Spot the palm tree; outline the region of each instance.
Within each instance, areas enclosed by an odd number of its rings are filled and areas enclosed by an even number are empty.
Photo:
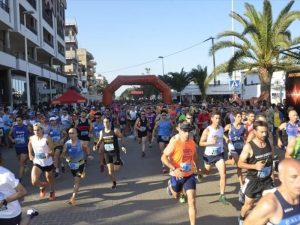
[[[199,64],[197,67],[198,68],[193,68],[189,74],[192,78],[193,80],[198,86],[201,92],[201,99],[204,100],[206,99],[206,88],[205,81],[207,77],[207,67],[202,68]]]
[[[192,77],[185,71],[184,72],[184,68],[182,68],[180,73],[178,72],[170,72],[166,75],[162,76],[159,76],[161,80],[162,80],[172,88],[178,92],[180,92],[192,81]]]
[[[212,75],[207,79],[206,84],[214,78],[218,74],[224,72],[229,72],[230,74],[235,70],[247,70],[245,71],[257,70],[261,84],[261,93],[266,93],[269,97],[270,101],[270,91],[271,79],[274,71],[283,70],[300,69],[292,61],[290,57],[280,55],[280,50],[289,48],[289,47],[300,43],[300,37],[297,37],[291,40],[291,34],[288,29],[289,27],[295,20],[300,19],[300,11],[291,11],[291,8],[295,1],[289,1],[287,5],[281,11],[277,19],[273,23],[272,7],[269,0],[264,0],[263,5],[263,12],[258,12],[250,3],[245,3],[246,12],[244,13],[244,17],[234,12],[229,15],[240,23],[244,29],[242,33],[240,33],[233,31],[226,31],[218,35],[218,39],[222,38],[235,37],[239,42],[227,41],[229,40],[217,42],[210,51],[210,55],[221,49],[234,47],[236,50],[234,55],[226,62],[218,66],[217,67]]]

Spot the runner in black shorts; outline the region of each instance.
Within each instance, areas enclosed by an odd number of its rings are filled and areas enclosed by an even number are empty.
[[[273,152],[270,144],[268,140],[268,126],[266,122],[262,121],[256,121],[253,126],[254,127],[255,137],[254,139],[245,145],[241,154],[238,162],[238,166],[243,169],[248,169],[244,185],[242,190],[245,195],[245,202],[241,210],[240,219],[239,217],[240,224],[242,224],[249,211],[253,208],[254,204],[256,198],[261,196],[265,190],[272,189],[273,187],[273,182],[271,177],[272,173],[273,157]]]

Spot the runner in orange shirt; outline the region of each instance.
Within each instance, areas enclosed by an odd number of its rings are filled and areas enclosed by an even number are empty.
[[[164,164],[170,169],[170,178],[167,188],[169,195],[173,195],[174,198],[178,198],[181,193],[185,192],[188,200],[188,205],[189,219],[191,225],[196,225],[196,205],[195,201],[196,187],[196,183],[194,173],[195,169],[195,165],[197,165],[198,158],[197,156],[196,145],[193,139],[189,138],[189,134],[192,129],[191,125],[185,121],[179,123],[177,127],[179,133],[173,137],[168,145],[163,152],[161,159]]]

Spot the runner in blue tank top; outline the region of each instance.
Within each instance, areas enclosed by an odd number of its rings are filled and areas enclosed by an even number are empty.
[[[161,115],[160,119],[157,121],[154,127],[152,135],[152,142],[154,141],[156,130],[158,134],[157,143],[158,141],[159,145],[160,149],[162,154],[165,148],[168,144],[172,134],[173,129],[173,125],[169,118],[168,120],[167,114],[168,114],[166,110],[162,110],[160,115]],[[163,173],[167,173],[168,172],[167,169],[163,163],[162,166],[162,171]]]
[[[300,224],[300,162],[294,159],[284,159],[279,165],[279,178],[282,184],[273,192],[269,193],[262,197],[258,204],[246,218],[244,222],[244,225],[286,225],[296,225]]]
[[[25,168],[26,163],[28,159],[28,148],[29,136],[30,132],[28,126],[27,126],[23,124],[23,120],[21,115],[17,115],[19,116],[16,116],[16,125],[13,126],[10,131],[8,137],[9,138],[11,142],[15,144],[15,148],[18,160],[20,164],[19,167],[19,179],[21,180],[23,176]]]
[[[88,159],[92,160],[94,156],[91,156],[88,148],[84,145],[82,141],[78,139],[77,135],[77,131],[75,128],[71,128],[70,130],[69,128],[68,134],[70,138],[64,145],[63,149],[62,156],[66,158],[72,174],[74,178],[74,186],[72,195],[68,202],[68,204],[72,205],[76,205],[76,197],[79,190],[80,182],[83,177],[84,179],[85,173],[85,154],[87,154],[88,158]]]

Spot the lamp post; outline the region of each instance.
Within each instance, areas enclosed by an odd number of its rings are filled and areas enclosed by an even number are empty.
[[[27,37],[26,17],[28,15],[30,15],[34,13],[33,11],[25,11],[23,12],[24,20],[24,32],[25,48],[25,52],[26,70],[26,84],[27,102],[27,107],[30,108],[31,106],[30,92],[29,75],[29,70],[28,55],[27,38]]]
[[[163,77],[165,73],[164,72],[164,57],[162,56],[157,57],[160,58],[162,61],[162,69],[163,75],[162,73]]]

